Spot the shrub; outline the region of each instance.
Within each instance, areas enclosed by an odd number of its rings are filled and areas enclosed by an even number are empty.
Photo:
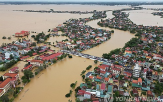
[[[6,39],[5,35],[4,37],[3,35],[2,39]]]

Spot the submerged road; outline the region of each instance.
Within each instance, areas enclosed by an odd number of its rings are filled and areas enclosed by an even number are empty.
[[[61,50],[61,52],[73,55],[85,58],[93,60],[98,60],[96,61],[107,63],[111,65],[111,63],[115,63],[114,62],[113,60],[104,59],[104,58],[91,55],[78,52],[66,50]]]

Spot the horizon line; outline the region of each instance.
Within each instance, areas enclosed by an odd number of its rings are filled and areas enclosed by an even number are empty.
[[[118,2],[126,2],[130,3],[134,2],[141,3],[152,3],[159,2],[163,2],[163,1],[0,1],[1,2],[67,2],[65,3],[70,2],[74,3],[72,2],[76,3],[78,3],[82,2],[80,3],[89,2],[99,2],[97,3],[104,2],[113,2],[111,3]]]

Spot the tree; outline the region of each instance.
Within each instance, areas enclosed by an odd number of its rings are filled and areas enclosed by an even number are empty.
[[[89,65],[86,69],[87,70],[89,70],[92,66],[93,65]]]
[[[11,53],[10,55],[10,59],[14,59],[13,55]]]
[[[83,81],[85,79],[85,75],[82,75]]]
[[[94,60],[94,62],[96,65],[98,61],[96,60]]]
[[[2,39],[6,39],[5,35],[4,37],[3,35]]]
[[[71,89],[70,92],[65,95],[65,97],[68,97],[66,98],[70,97],[73,91]]]
[[[9,41],[11,38],[12,37],[8,37]]]
[[[114,33],[114,30],[111,30],[111,33]]]
[[[3,81],[3,77],[1,75],[0,80],[1,81]]]
[[[76,82],[71,84],[70,86],[73,90],[74,89],[77,83],[77,80]]]
[[[53,59],[53,63],[56,63],[58,61],[55,59]]]
[[[121,49],[119,48],[116,49],[109,52],[111,53],[106,54],[108,53],[105,53],[101,56],[106,59],[110,59],[113,54],[119,54],[121,51]]]
[[[1,98],[0,96],[0,101],[5,102],[9,102],[8,94],[4,94]]]
[[[30,81],[30,77],[31,78],[34,76],[31,70],[24,70],[24,76],[22,77],[23,83],[26,83]]]
[[[72,58],[72,55],[68,55],[69,58]]]

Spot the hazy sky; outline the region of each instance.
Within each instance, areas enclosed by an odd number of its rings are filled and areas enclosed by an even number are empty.
[[[69,2],[67,1],[81,2],[112,2],[125,1],[133,2],[137,1],[146,2],[150,2],[163,1],[163,0],[0,0],[1,1],[49,1],[54,2],[58,1],[63,2],[61,1],[66,1]]]

